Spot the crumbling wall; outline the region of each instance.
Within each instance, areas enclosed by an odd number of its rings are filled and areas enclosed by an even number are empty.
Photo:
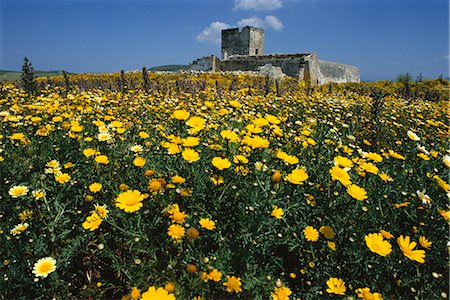
[[[190,67],[189,70],[194,71],[212,71],[213,69],[213,56],[204,56],[192,62]]]
[[[317,76],[318,84],[324,84],[332,82],[336,83],[355,82],[360,82],[359,70],[357,67],[348,65],[341,64],[320,60],[318,60],[318,67],[319,71]]]
[[[271,65],[274,67],[280,67],[284,74],[293,77],[297,77],[303,80],[304,57],[306,55],[300,54],[298,55],[273,55],[251,56],[236,56],[229,59],[221,61],[219,68],[222,71],[234,71],[238,70],[247,71],[258,71],[259,67],[262,67],[266,65]],[[302,78],[298,77],[302,75]]]
[[[227,60],[230,56],[237,55],[260,55],[264,53],[264,31],[258,28],[246,26],[241,31],[237,28],[222,30],[221,34],[222,40],[221,48],[222,54],[222,59]]]

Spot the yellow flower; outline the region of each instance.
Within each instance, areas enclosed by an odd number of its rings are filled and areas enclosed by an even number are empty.
[[[403,235],[401,235],[397,240],[399,246],[405,256],[410,259],[416,261],[420,263],[424,263],[425,262],[424,257],[425,259],[425,251],[423,250],[413,250],[417,244],[416,242],[410,242],[410,238],[409,236],[403,237]]]
[[[167,232],[170,237],[177,241],[180,241],[183,236],[185,235],[185,228],[177,224],[173,224],[169,226]]]
[[[374,164],[365,162],[363,162],[359,165],[358,170],[359,171],[366,172],[374,174],[378,174],[379,170]]]
[[[285,179],[286,180],[293,184],[301,184],[310,177],[308,176],[307,172],[303,169],[294,169],[291,173],[286,176]]]
[[[310,241],[315,242],[317,241],[319,237],[319,233],[316,229],[311,226],[307,226],[303,231],[303,232],[305,236],[306,240]]]
[[[95,204],[94,207],[94,212],[95,212],[103,219],[105,219],[106,218],[108,213],[109,213],[109,210],[108,210],[106,205],[101,205]]]
[[[250,124],[246,126],[247,131],[252,134],[257,134],[263,132],[263,130],[258,126],[253,125],[255,124]]]
[[[208,218],[202,218],[201,220],[200,218],[199,224],[204,228],[208,230],[214,230],[215,228],[215,222],[211,220]]]
[[[32,196],[37,200],[44,198],[45,194],[45,191],[43,190],[36,190],[32,192]]]
[[[62,184],[65,183],[69,182],[71,177],[69,174],[65,173],[60,173],[56,175],[55,174],[55,179],[57,182]]]
[[[408,138],[409,138],[414,141],[419,141],[420,139],[420,138],[417,134],[410,130],[408,130],[407,133]]]
[[[273,209],[271,213],[272,216],[278,219],[281,219],[283,217],[284,213],[282,208],[280,208],[276,205],[272,207],[274,208]]]
[[[193,128],[197,131],[199,131],[203,129],[205,125],[205,119],[202,118],[197,116],[193,116],[195,117],[192,117],[185,123],[189,126]]]
[[[442,210],[444,209],[438,209],[438,213],[443,217],[445,221],[448,221],[450,218],[450,211]]]
[[[342,168],[351,168],[353,165],[353,163],[349,158],[341,156],[336,156],[334,159],[335,164]]]
[[[392,252],[392,248],[391,244],[387,241],[383,239],[383,234],[379,233],[371,233],[365,236],[366,246],[373,252],[378,254],[382,256],[386,256]]]
[[[185,120],[189,118],[190,114],[188,111],[181,109],[183,110],[177,110],[173,112],[172,117],[178,120]]]
[[[98,229],[101,224],[103,220],[103,219],[98,213],[94,211],[91,215],[87,217],[85,221],[82,225],[84,229],[92,231]]]
[[[224,159],[220,157],[214,157],[212,160],[212,164],[219,170],[221,170],[229,168],[231,166],[231,162],[226,158]]]
[[[83,154],[87,157],[89,157],[93,156],[97,154],[97,151],[91,148],[88,148],[83,150]]]
[[[289,288],[285,287],[275,287],[274,292],[271,293],[272,300],[289,300],[289,296],[293,293],[292,292]]]
[[[54,258],[50,257],[40,258],[34,265],[32,273],[36,275],[34,276],[46,278],[48,275],[56,270],[56,261]]]
[[[207,279],[210,280],[214,280],[212,281],[219,282],[221,280],[222,274],[221,272],[216,269],[212,269],[214,270],[211,270],[209,274],[207,275]]]
[[[190,136],[186,138],[183,138],[182,141],[182,145],[185,147],[194,147],[199,145],[200,141],[198,137],[194,137]]]
[[[107,165],[109,162],[109,160],[107,156],[105,155],[99,155],[95,157],[95,160],[97,163]]]
[[[20,220],[23,221],[27,220],[27,219],[31,218],[32,214],[33,216],[33,211],[29,210],[24,210],[18,214]]]
[[[364,300],[383,300],[382,296],[381,294],[376,292],[372,293],[370,292],[370,288],[366,288],[368,287],[364,288],[359,288],[354,291],[358,294],[358,298],[360,298]]]
[[[379,232],[381,233],[383,237],[387,239],[391,239],[395,237],[390,233],[384,230],[380,230]]]
[[[420,236],[419,238],[419,242],[422,247],[428,250],[430,250],[431,244],[432,246],[432,242],[428,241],[428,239],[424,236]]]
[[[27,223],[21,223],[15,226],[10,230],[10,234],[13,234],[11,235],[15,236],[22,233],[24,231],[29,227],[29,224]]]
[[[321,228],[320,226],[319,232],[323,234],[327,239],[331,239],[334,238],[335,234],[334,230],[329,226],[322,226]]]
[[[346,291],[345,282],[341,279],[332,277],[328,279],[326,283],[328,287],[326,291],[331,294],[332,293],[340,295],[344,295]]]
[[[140,191],[136,190],[128,190],[124,192],[119,194],[117,198],[115,200],[115,206],[123,210],[128,213],[131,213],[137,211],[143,206],[142,202],[145,198],[145,194],[141,194]]]
[[[90,192],[95,193],[99,192],[102,188],[102,184],[97,182],[93,182],[95,183],[92,183],[89,187]]]
[[[382,180],[387,183],[388,182],[394,181],[393,180],[393,178],[386,173],[380,173],[378,174],[381,179]]]
[[[186,181],[183,177],[176,175],[172,177],[171,178],[173,183],[177,184],[181,184],[185,182]]]
[[[170,213],[170,218],[171,218],[173,222],[180,224],[184,223],[186,218],[189,216],[183,211],[184,212],[178,211],[174,211],[171,215]]]
[[[391,157],[395,159],[404,160],[405,160],[405,157],[393,151],[394,150],[389,150],[388,152]]]
[[[224,180],[222,176],[214,175],[210,178],[214,185],[219,185],[224,183]]]
[[[227,275],[227,281],[223,284],[226,288],[227,292],[232,293],[237,293],[242,292],[241,283],[241,278]]]
[[[332,167],[329,172],[332,178],[332,180],[338,180],[342,185],[347,186],[351,184],[350,175],[344,170],[346,169],[341,168],[337,165],[336,165]]]
[[[154,286],[150,286],[146,292],[142,293],[142,297],[141,300],[176,300],[174,294],[170,294],[162,287],[157,288]]]
[[[285,162],[293,165],[298,163],[299,161],[299,160],[296,156],[292,156],[280,150],[278,150],[276,156],[277,158],[281,159]]]
[[[443,180],[443,179],[439,177],[441,176],[436,175],[432,177],[437,181],[439,187],[441,187],[445,192],[449,192],[450,190],[450,184],[449,184]]]
[[[383,159],[382,156],[377,153],[371,152],[367,153],[365,153],[362,155],[363,157],[373,161],[376,162],[382,162]]]
[[[417,156],[422,159],[426,161],[430,160],[430,157],[424,153],[418,153]]]
[[[240,163],[246,164],[250,161],[245,156],[241,155],[236,155],[235,157],[234,155],[233,162],[237,164]]]
[[[149,136],[149,134],[143,131],[141,131],[138,133],[139,137],[141,137],[143,139],[147,139]]]
[[[198,161],[200,158],[199,153],[196,151],[192,149],[185,149],[184,151],[183,149],[182,155],[183,159],[190,163]]]
[[[146,159],[142,157],[136,157],[133,162],[134,165],[138,167],[143,167],[146,163]]]
[[[239,142],[239,137],[236,132],[229,130],[222,130],[220,133],[220,134],[222,137],[224,139],[229,142],[234,143]]]
[[[330,241],[328,241],[327,244],[328,248],[334,251],[336,250],[336,244],[334,242]]]
[[[17,186],[13,186],[13,187],[9,189],[9,195],[13,198],[18,198],[24,196],[28,193],[29,190],[28,187],[27,187],[23,185],[19,185]]]
[[[175,287],[174,283],[170,282],[169,282],[165,284],[164,289],[169,293],[174,293],[175,289]]]
[[[347,187],[347,193],[353,198],[357,200],[364,200],[368,198],[367,193],[364,188],[362,188],[354,184],[351,184],[351,185]]]

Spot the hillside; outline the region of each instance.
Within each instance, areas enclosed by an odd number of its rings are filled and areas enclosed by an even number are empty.
[[[156,66],[149,69],[149,71],[176,71],[185,70],[189,69],[190,65],[164,65],[160,66]]]
[[[0,70],[0,81],[15,81],[20,80],[21,72],[14,71]],[[58,76],[63,74],[63,70],[49,71],[41,71],[37,70],[39,71],[35,71],[35,76],[38,77],[49,77]]]

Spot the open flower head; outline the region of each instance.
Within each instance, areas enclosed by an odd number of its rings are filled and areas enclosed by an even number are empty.
[[[378,254],[382,256],[386,256],[392,252],[392,247],[390,243],[386,240],[384,240],[384,237],[382,233],[371,233],[365,236],[365,241],[367,246],[370,250],[371,251]]]
[[[141,192],[137,190],[127,190],[127,191],[120,193],[116,199],[115,200],[115,206],[123,210],[128,213],[130,213],[138,211],[143,205],[142,201],[145,199],[145,194],[141,194]]]
[[[219,170],[221,170],[229,168],[231,165],[231,163],[227,158],[215,157],[212,160],[212,162],[213,166],[217,168]]]
[[[293,293],[292,292],[288,287],[281,286],[283,287],[275,287],[274,292],[271,293],[271,296],[272,300],[289,300],[289,296]]]
[[[416,242],[410,242],[410,238],[409,236],[403,237],[403,235],[401,235],[397,240],[399,246],[405,256],[410,259],[414,261],[416,261],[420,263],[424,263],[425,262],[424,257],[425,259],[425,251],[423,250],[413,250],[417,244]]]
[[[313,227],[311,226],[307,226],[303,231],[305,237],[308,241],[315,242],[318,240],[319,236],[319,231]]]
[[[237,293],[242,292],[241,283],[241,278],[227,275],[227,281],[223,284],[226,288],[226,291],[230,293]]]
[[[360,201],[364,200],[368,198],[367,193],[365,189],[358,186],[354,184],[351,184],[351,185],[347,187],[347,193],[353,198]]]
[[[286,178],[284,179],[293,184],[301,184],[306,180],[307,180],[309,176],[308,176],[307,172],[303,169],[294,169],[292,172],[285,177]]]
[[[366,288],[359,288],[354,291],[358,294],[358,298],[360,298],[364,300],[383,300],[382,296],[380,293],[376,292],[370,292],[370,288],[364,287]]]
[[[176,300],[174,294],[169,293],[162,287],[157,288],[154,286],[150,286],[146,292],[142,293],[142,295],[141,300]]]
[[[23,185],[19,185],[17,186],[13,186],[13,187],[9,189],[9,195],[13,198],[17,198],[25,196],[28,192],[29,191],[28,187],[27,187]]]
[[[339,181],[342,185],[347,186],[351,184],[351,181],[350,176],[346,170],[342,168],[338,165],[336,165],[332,167],[329,172],[331,176],[332,180]]]
[[[173,224],[169,226],[167,232],[170,237],[178,242],[182,240],[181,239],[185,234],[185,229],[181,225],[175,224]]]
[[[345,283],[342,279],[333,277],[332,277],[328,279],[326,283],[328,287],[326,290],[329,293],[331,293],[339,295],[344,295],[346,291]]]
[[[282,208],[280,208],[276,205],[274,206],[273,207],[273,211],[272,209],[271,216],[272,216],[278,219],[281,219],[283,217],[284,213]]]
[[[50,257],[40,258],[34,265],[32,273],[36,275],[34,276],[46,278],[48,275],[56,270],[56,261],[54,258]]]
[[[215,228],[215,222],[211,220],[208,218],[203,218],[201,219],[200,219],[199,223],[202,227],[203,228],[209,230],[214,230]]]

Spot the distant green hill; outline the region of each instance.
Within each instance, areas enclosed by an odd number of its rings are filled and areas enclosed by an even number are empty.
[[[20,80],[21,74],[21,72],[2,70],[0,70],[0,81],[15,81]],[[34,73],[36,77],[48,77],[59,76],[63,74],[63,71],[59,70],[55,70],[57,71],[35,71]]]
[[[189,69],[190,65],[164,65],[160,66],[156,66],[149,69],[149,71],[170,71],[172,72],[176,71],[185,70]]]

